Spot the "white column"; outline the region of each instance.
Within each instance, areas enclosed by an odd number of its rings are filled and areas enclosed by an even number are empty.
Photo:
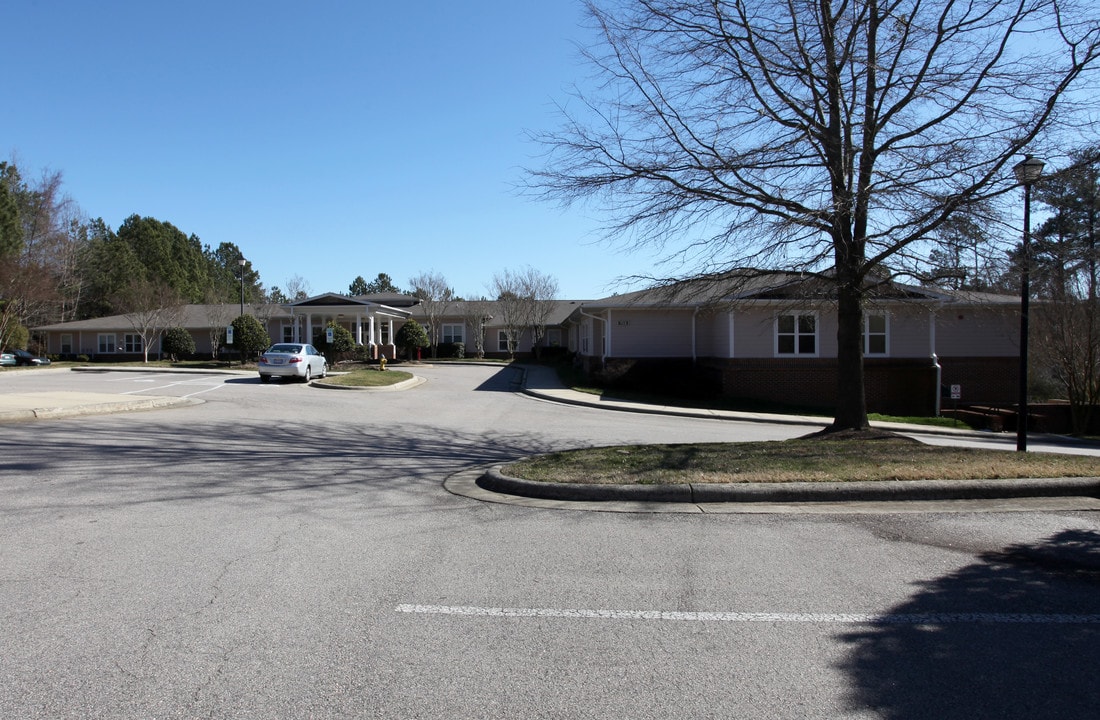
[[[608,309],[606,320],[604,323],[605,330],[604,345],[602,355],[605,357],[611,357],[612,339],[612,311]]]

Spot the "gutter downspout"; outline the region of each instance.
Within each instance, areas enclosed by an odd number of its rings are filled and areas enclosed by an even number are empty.
[[[938,361],[938,356],[936,352],[936,313],[937,307],[930,308],[930,338],[929,336],[932,365],[935,370],[935,375],[936,379],[934,405],[936,418],[941,415],[942,393],[942,368]]]

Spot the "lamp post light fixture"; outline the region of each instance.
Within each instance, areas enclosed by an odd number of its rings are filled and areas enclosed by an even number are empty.
[[[1017,452],[1027,452],[1028,399],[1028,355],[1030,272],[1030,209],[1031,187],[1041,176],[1045,162],[1028,154],[1024,160],[1014,166],[1013,171],[1018,182],[1024,186],[1024,214],[1023,241],[1021,257],[1021,296],[1019,378],[1017,425]]]
[[[244,316],[244,280],[246,261],[242,254],[238,259],[238,262],[240,274],[240,316]]]

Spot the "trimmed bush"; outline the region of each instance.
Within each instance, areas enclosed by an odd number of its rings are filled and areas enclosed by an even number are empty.
[[[429,339],[425,330],[415,319],[410,319],[397,331],[394,343],[397,346],[405,349],[408,359],[412,360],[416,358],[417,348],[429,347]]]
[[[237,351],[242,360],[253,358],[268,347],[271,343],[270,338],[261,323],[253,315],[242,315],[231,322],[234,329],[234,343],[230,347]]]
[[[191,334],[185,329],[181,327],[173,327],[167,329],[162,340],[162,350],[169,355],[171,361],[176,362],[185,356],[189,356],[195,353],[196,348],[194,340]]]

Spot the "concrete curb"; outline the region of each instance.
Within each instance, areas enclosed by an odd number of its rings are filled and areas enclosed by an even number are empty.
[[[312,381],[310,385],[314,387],[325,389],[376,392],[398,391],[409,389],[418,386],[428,381],[426,379],[418,376],[414,376],[411,378],[391,385],[374,387],[362,386],[353,386],[328,383],[321,380]]]
[[[484,471],[475,483],[480,487],[492,492],[542,499],[564,501],[700,503],[863,502],[967,500],[1046,497],[1100,497],[1100,478],[1075,478],[951,481],[940,480],[833,483],[793,482],[789,483],[648,485],[579,485],[568,483],[545,483],[524,480],[503,475],[501,464]]]
[[[48,419],[60,419],[85,416],[141,411],[198,405],[206,402],[196,398],[180,398],[159,396],[135,400],[99,403],[48,405],[26,408],[4,410],[0,411],[0,422],[15,422]]]

